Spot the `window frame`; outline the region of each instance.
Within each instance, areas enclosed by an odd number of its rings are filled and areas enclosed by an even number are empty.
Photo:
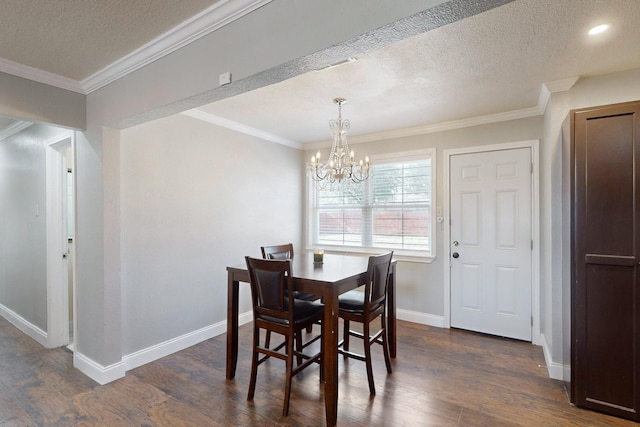
[[[436,199],[437,188],[436,187],[437,165],[436,148],[409,151],[374,155],[370,156],[372,167],[377,164],[398,163],[429,159],[431,163],[430,189],[431,197],[429,208],[430,250],[415,250],[392,248],[315,244],[315,234],[318,227],[313,198],[315,181],[307,174],[306,178],[306,215],[305,224],[307,229],[306,238],[306,249],[322,248],[326,252],[361,254],[376,254],[386,250],[394,250],[394,259],[416,262],[430,263],[434,261],[436,257],[437,240]]]

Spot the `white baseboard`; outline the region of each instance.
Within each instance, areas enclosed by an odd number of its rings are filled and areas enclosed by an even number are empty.
[[[444,317],[442,316],[425,313],[399,309],[396,312],[397,319],[425,325],[443,328],[444,326]]]
[[[0,304],[0,315],[21,331],[39,343],[44,347],[48,347],[48,337],[47,333],[35,325],[34,325],[12,310],[3,305]]]
[[[124,356],[123,361],[127,371],[138,367],[187,348],[218,335],[226,332],[226,320],[180,336],[155,345]]]
[[[249,323],[253,321],[253,314],[252,310],[251,310],[244,313],[240,313],[239,316],[239,325],[243,325]],[[225,331],[226,333],[226,329],[225,327]]]
[[[540,339],[543,350],[546,365],[547,365],[548,374],[550,378],[563,381],[565,377],[565,373],[568,372],[570,373],[570,367],[557,362],[553,361],[551,355],[550,350],[546,341],[544,334],[540,334]]]
[[[85,356],[77,351],[74,351],[73,356],[73,363],[75,367],[90,378],[102,385],[109,383],[125,376],[126,371],[124,362],[119,362],[105,367]]]
[[[120,362],[105,367],[76,351],[74,353],[74,366],[92,379],[100,384],[105,384],[109,382],[114,381],[125,376],[126,371],[133,369],[184,349],[221,334],[226,333],[227,327],[227,321],[222,321],[217,323],[166,341],[124,356]],[[239,314],[239,325],[243,325],[253,320],[253,316],[251,311]]]
[[[541,334],[533,344],[542,346],[549,377],[553,379],[564,381],[566,379],[570,378],[570,366],[559,363],[552,360],[550,351],[543,334]],[[444,326],[444,317],[442,316],[407,310],[398,309],[396,313],[397,319],[425,325],[443,328]]]
[[[187,348],[211,338],[226,333],[227,329],[227,321],[222,321],[217,323],[166,341],[124,356],[123,361],[127,371],[138,367]],[[253,320],[252,311],[239,314],[239,325],[243,325]]]
[[[74,353],[74,366],[89,377],[100,384],[105,384],[115,380],[124,376],[125,371],[123,363],[119,363],[106,367],[104,367],[76,351]],[[48,337],[46,332],[26,320],[12,310],[0,304],[0,315],[21,331],[41,344],[43,347],[48,348]]]

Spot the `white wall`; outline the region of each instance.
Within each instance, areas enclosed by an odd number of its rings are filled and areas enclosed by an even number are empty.
[[[300,150],[271,143],[181,115],[177,115],[133,127],[121,133],[121,223],[122,287],[123,354],[127,355],[226,320],[227,294],[227,265],[243,264],[245,255],[260,257],[260,245],[292,242],[301,249],[302,178],[304,173],[302,154]],[[250,310],[246,302],[240,310]]]

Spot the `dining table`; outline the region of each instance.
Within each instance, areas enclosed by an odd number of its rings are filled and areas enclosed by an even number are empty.
[[[322,298],[324,306],[323,331],[324,358],[323,362],[324,376],[324,390],[326,421],[326,426],[335,426],[337,421],[338,395],[338,296],[346,292],[357,288],[365,283],[369,257],[364,255],[355,255],[324,253],[323,263],[314,263],[313,252],[297,255],[293,258],[290,278],[294,290],[317,295]],[[246,264],[227,266],[228,278],[227,340],[226,378],[229,380],[235,377],[238,353],[239,282],[249,283],[249,275]],[[388,283],[387,308],[387,333],[391,358],[396,356],[396,296],[396,261],[392,259]]]

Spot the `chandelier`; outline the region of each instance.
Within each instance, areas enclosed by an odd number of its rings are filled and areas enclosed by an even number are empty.
[[[335,98],[334,103],[338,105],[338,118],[329,122],[330,127],[333,138],[333,144],[327,162],[323,164],[320,161],[321,155],[319,150],[311,159],[308,168],[311,177],[316,181],[322,181],[330,183],[341,182],[349,179],[357,183],[366,180],[369,176],[369,157],[356,163],[354,151],[350,150],[347,140],[347,131],[350,127],[350,121],[342,119],[341,110],[342,105],[347,102],[345,98]]]

